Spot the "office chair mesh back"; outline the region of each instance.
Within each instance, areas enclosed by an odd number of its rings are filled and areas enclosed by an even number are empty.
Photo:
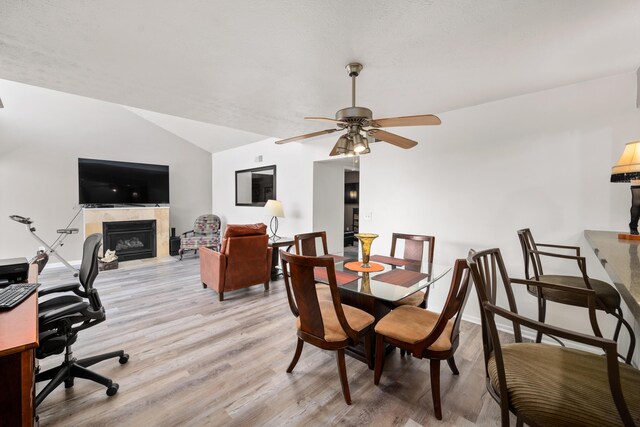
[[[102,244],[102,234],[96,233],[87,237],[83,246],[83,255],[79,275],[79,280],[83,287],[94,310],[99,310],[102,306],[97,293],[93,291],[93,284],[98,274],[98,259],[97,254]]]

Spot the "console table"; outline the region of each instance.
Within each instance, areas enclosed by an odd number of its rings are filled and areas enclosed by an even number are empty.
[[[280,237],[276,239],[270,237],[268,241],[268,245],[273,248],[272,257],[271,276],[271,280],[277,280],[280,273],[278,269],[279,259],[279,251],[281,247],[285,247],[288,252],[295,242],[293,238],[287,237]]]
[[[605,231],[585,230],[584,234],[587,240],[631,312],[635,318],[636,322],[640,322],[640,241],[636,240],[621,240],[617,238],[618,232]]]

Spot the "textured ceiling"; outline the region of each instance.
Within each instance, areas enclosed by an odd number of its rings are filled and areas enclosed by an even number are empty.
[[[599,0],[477,1],[296,0],[158,1],[0,0],[0,78],[36,85],[259,134],[282,138],[324,127],[303,121],[305,115],[333,116],[336,110],[350,105],[350,83],[343,66],[356,59],[366,65],[358,81],[358,104],[373,109],[375,117],[435,113],[636,69],[640,64],[640,2],[635,0],[603,1]]]

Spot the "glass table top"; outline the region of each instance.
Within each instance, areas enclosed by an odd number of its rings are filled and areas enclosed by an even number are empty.
[[[375,263],[383,266],[383,270],[369,273],[353,271],[344,266],[349,262],[358,261],[358,256],[340,253],[335,253],[327,256],[332,256],[337,260],[335,264],[338,288],[351,292],[373,296],[378,299],[392,302],[397,301],[426,288],[443,277],[451,270],[451,266],[425,263],[410,263],[405,260],[381,255],[372,255],[370,263]],[[317,276],[316,280],[320,282],[327,282]]]

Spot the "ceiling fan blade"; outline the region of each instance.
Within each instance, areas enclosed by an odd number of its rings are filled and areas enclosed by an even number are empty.
[[[441,120],[435,115],[416,115],[414,116],[407,116],[391,118],[374,119],[370,120],[370,125],[374,127],[389,127],[412,126],[437,125],[441,124]]]
[[[321,121],[325,122],[336,123],[341,123],[346,124],[346,122],[339,120],[330,118],[322,117],[304,117],[305,120]]]
[[[328,130],[319,131],[303,135],[301,135],[281,140],[275,141],[276,144],[283,144],[296,141],[307,139],[319,136],[326,134],[329,134],[339,130],[340,129],[326,129]]]
[[[368,130],[368,133],[372,134],[375,138],[399,147],[404,149],[408,149],[413,147],[417,145],[417,142],[403,137],[392,133],[387,132],[383,130],[376,129]]]

